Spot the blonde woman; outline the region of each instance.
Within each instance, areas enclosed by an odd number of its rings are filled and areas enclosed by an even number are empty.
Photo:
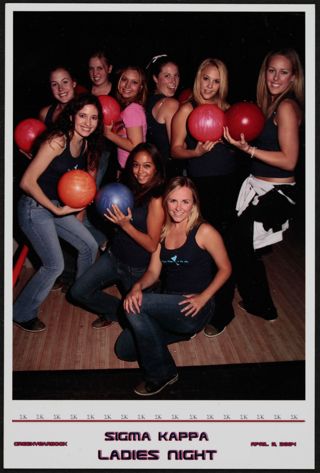
[[[234,140],[226,127],[224,136],[231,144],[248,154],[252,158],[251,174],[244,182],[240,191],[237,204],[238,217],[236,222],[232,244],[234,256],[233,260],[237,284],[242,300],[239,305],[245,311],[269,321],[277,319],[278,315],[271,296],[263,262],[258,250],[282,240],[284,231],[288,228],[289,220],[293,217],[295,200],[295,170],[299,155],[299,128],[302,120],[303,98],[303,71],[297,52],[291,49],[269,52],[263,62],[259,74],[257,88],[257,102],[266,117],[264,129],[253,145],[248,144],[243,134],[240,141]]]
[[[176,366],[167,346],[171,343],[190,338],[195,333],[201,330],[211,316],[214,309],[214,296],[230,275],[231,267],[223,241],[219,233],[210,225],[204,222],[200,214],[199,201],[195,187],[190,179],[181,176],[171,179],[163,196],[163,202],[165,213],[165,221],[159,246],[153,254],[147,271],[134,285],[124,301],[124,306],[130,328],[124,330],[117,341],[115,349],[119,358],[129,361],[138,360],[144,374],[144,381],[134,389],[136,394],[143,396],[151,396],[177,381],[178,377]],[[142,293],[158,281],[160,276],[162,283],[162,293]],[[216,273],[213,272],[213,261],[217,269]]]
[[[218,106],[221,110],[225,111],[230,107],[227,101],[228,89],[228,73],[226,65],[219,59],[213,58],[207,58],[199,65],[193,85],[193,95],[189,101],[181,105],[178,111],[173,118],[172,123],[171,146],[171,154],[173,158],[186,160],[187,175],[193,180],[199,194],[202,214],[205,219],[220,232],[224,239],[225,244],[228,245],[229,230],[235,215],[235,204],[239,188],[238,183],[235,149],[226,142],[221,140],[216,142],[209,141],[199,142],[192,137],[188,129],[188,119],[194,108],[203,104],[213,104]],[[219,335],[234,318],[234,310],[232,304],[234,289],[230,281],[216,296],[216,309],[214,318],[205,329],[205,336],[212,337]]]

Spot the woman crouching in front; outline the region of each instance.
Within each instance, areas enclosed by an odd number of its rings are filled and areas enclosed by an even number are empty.
[[[231,265],[221,236],[212,226],[202,220],[199,208],[199,199],[194,185],[190,179],[185,177],[176,177],[170,181],[164,194],[163,203],[165,214],[165,223],[162,230],[161,241],[156,251],[152,256],[147,271],[133,286],[124,301],[124,306],[130,327],[121,333],[116,343],[115,350],[118,357],[127,361],[138,361],[144,373],[144,381],[134,389],[135,393],[142,396],[150,396],[158,393],[167,386],[177,381],[178,377],[176,366],[167,345],[190,337],[201,330],[212,315],[214,308],[214,295],[231,275]],[[153,284],[161,278],[162,286],[162,293],[142,293]]]

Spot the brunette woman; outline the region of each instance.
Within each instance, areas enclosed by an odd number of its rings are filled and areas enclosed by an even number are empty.
[[[26,331],[37,332],[45,330],[45,324],[37,318],[38,309],[47,296],[57,277],[63,272],[64,262],[59,237],[71,244],[78,251],[77,270],[77,278],[92,265],[96,257],[98,246],[92,235],[74,214],[82,210],[72,208],[61,203],[57,191],[57,184],[61,176],[66,172],[72,169],[94,169],[100,152],[99,143],[102,136],[103,127],[101,106],[97,98],[91,95],[84,95],[69,102],[59,116],[53,129],[48,134],[22,177],[20,185],[24,193],[18,204],[18,217],[21,228],[40,259],[42,264],[38,270],[19,295],[13,306],[13,316],[15,324]]]
[[[75,282],[70,291],[70,295],[73,300],[99,316],[92,324],[95,329],[106,327],[113,321],[118,321],[121,302],[118,298],[104,292],[105,288],[116,282],[122,294],[126,295],[134,283],[144,272],[149,263],[151,254],[157,249],[164,216],[162,205],[162,197],[164,178],[164,169],[162,157],[154,145],[147,143],[141,143],[132,150],[127,160],[121,181],[129,187],[134,195],[134,205],[125,216],[115,204],[106,212],[105,217],[116,226],[116,231],[108,250],[104,252],[92,267]]]

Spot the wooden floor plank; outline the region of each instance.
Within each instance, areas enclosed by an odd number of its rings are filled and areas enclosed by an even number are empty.
[[[239,296],[236,291],[234,302],[236,317],[220,336],[212,338],[206,337],[202,331],[194,339],[174,344],[169,348],[178,366],[192,366],[222,364],[230,364],[301,360],[305,359],[305,276],[304,247],[291,231],[286,242],[274,245],[272,252],[264,256],[272,293],[279,313],[279,318],[274,322],[268,322],[244,312],[238,307]],[[63,293],[53,290],[41,307],[40,318],[47,324],[47,331],[34,334],[25,332],[14,325],[13,332],[13,366],[15,371],[51,370],[113,369],[136,368],[138,363],[124,362],[118,359],[114,352],[114,344],[122,328],[116,323],[99,330],[93,329],[91,325],[96,316],[67,302]],[[14,292],[14,298],[32,274],[32,270],[24,268]],[[119,294],[116,287],[107,289],[114,295]]]

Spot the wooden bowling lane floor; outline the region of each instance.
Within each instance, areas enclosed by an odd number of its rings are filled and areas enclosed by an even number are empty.
[[[273,246],[272,252],[264,256],[274,301],[278,309],[279,317],[276,322],[268,322],[247,314],[238,308],[239,296],[236,292],[234,303],[236,317],[220,336],[208,339],[202,331],[193,339],[171,345],[170,349],[178,366],[192,366],[305,360],[305,293],[304,246],[289,229],[285,242]],[[106,328],[98,330],[90,327],[96,316],[67,302],[63,293],[59,291],[52,291],[41,307],[39,316],[47,326],[47,330],[40,333],[28,333],[13,325],[12,370],[19,371],[48,370],[75,370],[136,368],[138,364],[124,362],[118,359],[114,353],[114,345],[120,330],[119,325],[115,323]],[[32,274],[32,270],[24,269],[14,292],[15,297]],[[108,290],[117,293],[114,286]]]

